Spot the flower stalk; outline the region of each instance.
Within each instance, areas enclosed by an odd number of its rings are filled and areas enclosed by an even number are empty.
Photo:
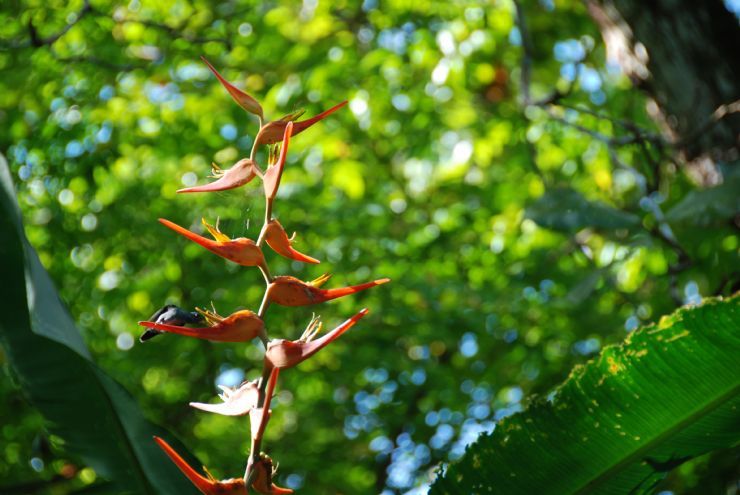
[[[326,274],[308,283],[287,275],[272,276],[262,249],[265,243],[278,255],[299,262],[315,264],[320,262],[294,248],[295,233],[291,238],[273,214],[292,136],[302,132],[346,105],[344,101],[309,119],[298,121],[304,111],[294,112],[274,121],[264,122],[264,111],[258,101],[225,79],[208,61],[202,59],[236,103],[259,118],[259,127],[249,157],[240,160],[226,171],[214,164],[212,175],[216,180],[207,184],[180,189],[180,193],[212,192],[229,190],[248,184],[258,177],[262,182],[265,199],[264,222],[256,241],[242,237],[233,239],[220,231],[217,221],[215,227],[202,220],[203,225],[213,238],[209,239],[165,219],[159,220],[163,225],[218,256],[245,267],[258,267],[263,276],[266,286],[258,311],[241,310],[223,318],[214,311],[198,310],[192,313],[169,304],[139,325],[148,329],[147,339],[160,331],[219,342],[246,342],[259,338],[265,350],[260,378],[234,389],[222,386],[221,403],[189,403],[192,407],[208,412],[236,417],[250,416],[250,450],[243,478],[219,481],[210,476],[203,476],[192,468],[162,439],[154,438],[160,447],[202,493],[209,495],[219,493],[247,494],[251,488],[260,493],[277,494],[293,492],[272,483],[275,472],[271,458],[261,451],[264,434],[271,416],[270,406],[281,370],[294,367],[305,361],[345,333],[367,314],[368,310],[364,309],[321,337],[315,338],[322,328],[319,316],[312,318],[302,336],[296,340],[270,339],[265,321],[266,312],[272,303],[283,306],[312,305],[353,294],[390,281],[385,278],[353,286],[329,289],[320,288],[331,276]],[[262,144],[268,147],[267,166],[263,169],[257,164],[257,150]],[[205,321],[208,326],[188,327]]]

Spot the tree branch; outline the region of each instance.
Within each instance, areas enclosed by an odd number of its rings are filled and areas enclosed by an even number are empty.
[[[171,26],[167,24],[143,19],[131,19],[129,18],[117,19],[114,16],[114,20],[120,24],[131,23],[136,23],[145,26],[161,30],[175,37],[181,38],[192,43],[196,43],[201,44],[210,42],[223,43],[230,51],[233,47],[231,40],[227,38],[217,37],[207,37],[197,36],[184,32],[186,21],[182,22],[177,26]]]
[[[28,25],[29,39],[11,41],[7,44],[0,44],[0,49],[15,49],[33,47],[51,46],[59,39],[63,36],[83,18],[87,14],[93,11],[93,10],[88,0],[84,0],[83,5],[79,11],[75,13],[72,21],[67,23],[61,30],[56,33],[46,37],[41,37],[30,19]]]
[[[522,94],[522,99],[525,107],[530,105],[531,101],[531,96],[530,92],[531,84],[532,46],[521,3],[519,0],[514,0],[516,12],[516,22],[520,35],[523,52],[520,73],[520,83]]]

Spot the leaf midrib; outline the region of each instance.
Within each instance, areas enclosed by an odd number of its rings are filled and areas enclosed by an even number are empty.
[[[740,383],[737,383],[727,391],[705,406],[696,410],[680,421],[673,426],[643,445],[632,453],[616,463],[588,482],[574,494],[580,495],[592,492],[594,488],[605,482],[614,475],[620,472],[629,465],[642,458],[661,444],[701,418],[709,414],[732,399],[740,393]]]

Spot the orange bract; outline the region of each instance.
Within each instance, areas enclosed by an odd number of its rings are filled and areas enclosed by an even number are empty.
[[[391,279],[385,278],[362,284],[347,287],[331,289],[322,289],[311,283],[302,281],[292,276],[279,276],[274,278],[268,289],[268,301],[285,306],[300,306],[320,303],[348,295],[365,290],[369,288],[389,282]]]
[[[248,493],[244,479],[240,478],[219,481],[214,479],[209,473],[207,477],[200,474],[187,463],[167,442],[160,438],[155,436],[154,439],[159,446],[193,484],[205,495],[247,495]]]
[[[263,110],[260,104],[253,97],[234,86],[223,78],[220,74],[208,61],[208,60],[201,56],[202,61],[205,63],[233,98],[243,109],[258,116],[262,119],[263,117]]]
[[[264,266],[264,258],[260,247],[253,241],[247,238],[243,238],[230,239],[216,230],[211,232],[217,232],[221,235],[214,234],[214,236],[222,240],[211,240],[194,233],[168,220],[160,218],[159,222],[171,229],[212,252],[235,263],[244,266]]]
[[[257,135],[256,140],[257,144],[273,144],[281,141],[283,137],[285,129],[289,121],[287,120],[277,120],[268,123],[262,127]],[[346,105],[348,101],[344,101],[331,108],[309,119],[298,122],[294,122],[294,126],[291,135],[296,135]],[[291,116],[285,116],[290,118]]]
[[[273,340],[269,343],[265,354],[265,367],[284,368],[293,367],[307,359],[335,340],[352,327],[370,311],[364,308],[354,316],[320,338],[312,341],[315,335],[320,331],[321,325],[317,318],[312,319],[300,340],[292,341],[279,339]]]
[[[212,325],[208,327],[196,328],[155,323],[150,321],[141,321],[137,323],[145,327],[167,332],[208,340],[222,342],[243,342],[251,340],[259,335],[264,330],[264,322],[257,314],[248,310],[240,310],[225,318],[206,311],[206,318]]]
[[[223,170],[214,163],[212,167],[213,176],[218,180],[207,184],[181,189],[176,192],[181,193],[208,192],[223,191],[239,187],[250,182],[256,176],[261,175],[260,168],[251,160],[247,158],[240,160],[229,169]]]
[[[266,224],[264,238],[270,248],[271,248],[277,253],[284,257],[298,261],[317,264],[321,262],[296,250],[292,246],[293,237],[289,237],[277,219],[273,219]]]

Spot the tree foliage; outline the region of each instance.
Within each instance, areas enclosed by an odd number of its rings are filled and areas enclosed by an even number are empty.
[[[340,284],[356,284],[379,272],[395,280],[391,286],[321,308],[330,327],[361,304],[377,309],[350,341],[340,341],[284,378],[287,392],[278,394],[266,442],[281,465],[278,482],[308,493],[402,493],[430,483],[439,464],[457,461],[479,433],[493,430],[495,422],[522,409],[527,396],[546,393],[605,345],[622,341],[631,330],[709,295],[731,294],[738,282],[737,204],[724,188],[699,190],[675,163],[674,150],[647,115],[645,98],[607,58],[600,36],[580,0],[523,2],[528,30],[522,31],[512,2],[265,2],[160,1],[156,2],[11,2],[0,9],[0,148],[10,163],[29,240],[57,286],[96,364],[131,392],[149,420],[170,426],[217,478],[241,470],[249,439],[226,418],[197,414],[182,406],[189,401],[208,402],[219,384],[235,385],[260,374],[250,345],[223,345],[164,337],[146,346],[135,344],[137,325],[163,303],[255,309],[264,286],[259,273],[238,271],[183,239],[163,240],[163,227],[152,219],[163,216],[189,228],[193,210],[220,221],[222,232],[256,238],[264,211],[259,193],[236,191],[184,199],[174,193],[208,172],[212,161],[225,168],[249,153],[258,120],[234,104],[198,58],[204,54],[229,79],[263,103],[265,114],[282,115],[304,108],[313,116],[328,102],[350,100],[349,108],[294,139],[280,192],[294,207],[279,213],[281,223],[302,233],[298,247],[331,264]],[[75,484],[92,484],[95,470],[42,427],[42,416],[26,399],[10,366],[3,366],[0,412],[0,489],[44,480],[63,493]],[[731,457],[719,454],[687,462],[661,486],[680,491],[733,479]],[[300,328],[311,315],[310,308],[269,315],[270,328]],[[322,274],[321,267],[292,265],[274,256],[270,269],[309,280]],[[532,213],[548,203],[567,210],[549,222]],[[545,202],[566,189],[571,205]],[[574,218],[562,229],[556,222]]]

